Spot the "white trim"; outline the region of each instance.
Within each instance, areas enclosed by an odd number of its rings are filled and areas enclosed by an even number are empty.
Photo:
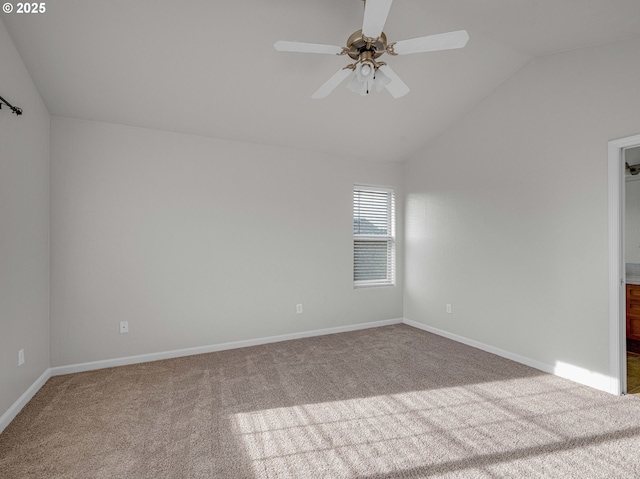
[[[554,368],[544,363],[495,347],[452,333],[430,326],[405,318],[402,323],[455,341],[505,358],[543,371],[554,375]]]
[[[187,356],[260,345],[290,340],[355,331],[398,324],[405,324],[467,345],[537,369],[558,376],[598,389],[617,394],[615,390],[611,389],[613,383],[610,379],[570,365],[560,364],[553,366],[495,347],[405,318],[397,318],[303,332],[197,347],[82,363],[49,368],[32,384],[0,418],[0,434],[5,429],[50,377],[61,375],[153,361]]]
[[[51,370],[49,367],[40,377],[36,379],[32,385],[18,398],[0,418],[0,432],[1,434],[4,430],[46,382],[51,376]]]
[[[347,332],[403,323],[402,317],[397,319],[384,320],[330,328],[253,339],[182,349],[117,358],[55,367],[51,368],[51,375],[55,376],[119,366],[194,355],[266,344],[290,340]]]
[[[395,188],[386,186],[381,186],[368,184],[358,183],[354,183],[353,190],[360,189],[371,191],[375,191],[379,192],[395,194]]]
[[[608,195],[609,217],[609,339],[610,373],[610,392],[620,395],[626,392],[626,327],[623,322],[625,288],[623,232],[623,215],[624,202],[622,197],[624,173],[622,162],[622,149],[640,145],[640,135],[633,136],[608,142]]]
[[[430,326],[405,318],[402,323],[446,338],[505,358],[539,370],[557,376],[597,389],[615,394],[610,388],[610,377],[598,374],[567,364],[559,363],[554,366],[492,346]]]
[[[89,362],[49,368],[18,398],[0,418],[0,434],[4,430],[46,382],[51,377],[61,375],[153,361],[187,356],[260,345],[284,341],[361,330],[403,323],[402,317],[397,319],[383,320],[357,324],[268,337],[176,350]]]

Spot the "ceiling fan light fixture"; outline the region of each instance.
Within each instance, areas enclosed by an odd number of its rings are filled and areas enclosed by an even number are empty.
[[[377,68],[375,62],[367,59],[359,62],[355,65],[353,76],[351,82],[346,86],[352,91],[362,96],[365,96],[372,92],[375,87],[379,92],[379,88],[376,83],[375,79],[378,74]]]
[[[357,64],[355,68],[355,75],[360,82],[369,81],[373,78],[373,75],[375,71],[375,65],[368,61],[364,61]]]
[[[365,5],[363,27],[349,36],[345,47],[301,42],[281,41],[275,42],[274,47],[277,51],[346,55],[356,62],[346,66],[335,74],[311,96],[315,99],[324,98],[344,80],[351,75],[353,76],[347,88],[362,95],[368,95],[373,87],[379,91],[385,88],[395,98],[400,98],[411,90],[394,71],[384,62],[378,60],[380,56],[387,54],[392,56],[463,48],[469,39],[468,33],[465,29],[388,43],[386,35],[383,30],[393,0],[365,0]]]
[[[372,80],[360,80],[356,74],[354,74],[351,80],[347,86],[351,91],[358,94],[362,96],[367,96],[371,92],[373,84]]]
[[[354,73],[350,82],[347,86],[350,90],[362,96],[366,96],[374,91],[381,91],[391,82],[391,78],[384,74],[380,68],[385,63],[378,63],[374,60],[369,59],[365,59],[355,64],[353,68]]]

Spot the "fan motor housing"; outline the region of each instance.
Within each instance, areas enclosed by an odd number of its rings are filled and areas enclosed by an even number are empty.
[[[377,58],[386,52],[387,44],[387,40],[386,35],[382,32],[378,38],[372,39],[363,36],[362,30],[358,30],[349,37],[347,41],[347,46],[348,50],[347,55],[354,60],[358,60],[363,52],[367,51],[371,52],[373,58]]]

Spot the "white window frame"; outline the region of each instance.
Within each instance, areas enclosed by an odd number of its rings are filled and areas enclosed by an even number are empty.
[[[354,231],[354,239],[353,244],[354,250],[353,263],[354,289],[387,286],[395,286],[396,266],[396,231],[395,192],[394,188],[360,184],[354,184],[353,189],[352,201],[353,215],[355,219],[355,207],[354,196],[357,191],[366,191],[387,193],[389,196],[389,200],[387,204],[387,235],[356,234]],[[367,280],[355,280],[356,260],[356,241],[386,241],[387,245],[387,277],[383,279]]]

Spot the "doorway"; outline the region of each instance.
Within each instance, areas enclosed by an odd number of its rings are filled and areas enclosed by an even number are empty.
[[[611,392],[619,395],[627,393],[629,384],[635,389],[634,379],[628,384],[628,371],[635,374],[635,365],[630,363],[628,369],[627,346],[627,276],[631,279],[637,271],[639,287],[640,285],[640,236],[636,246],[631,249],[639,251],[630,251],[630,258],[638,257],[638,270],[634,269],[633,262],[629,267],[629,274],[627,274],[627,258],[625,257],[626,241],[625,231],[626,173],[633,177],[634,169],[626,167],[627,160],[636,161],[635,156],[640,150],[636,150],[640,145],[640,134],[631,137],[610,141],[608,151],[609,211],[609,298],[610,350]],[[640,302],[638,312],[640,318]],[[640,287],[638,293],[640,298]]]
[[[640,146],[623,149],[623,158],[625,170],[624,187],[624,250],[626,294],[626,338],[627,384],[626,393],[631,394],[640,394]]]

